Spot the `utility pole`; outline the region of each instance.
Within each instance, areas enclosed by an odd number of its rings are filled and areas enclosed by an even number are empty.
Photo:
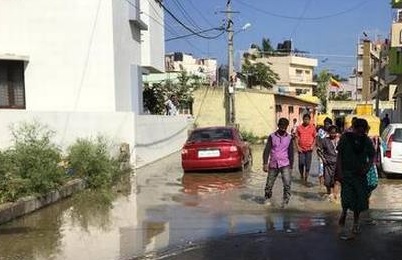
[[[368,39],[364,39],[363,42],[363,67],[362,88],[362,101],[365,101],[366,105],[371,99],[370,92],[370,83],[372,75],[371,72],[371,43]]]
[[[377,75],[376,90],[375,109],[375,114],[378,118],[380,115],[380,109],[379,102],[380,104],[380,99],[381,81],[383,77],[382,68],[383,64],[382,63],[383,54],[382,56],[383,47],[381,44],[379,55],[379,67]]]
[[[227,37],[228,43],[228,84],[225,88],[225,97],[224,101],[225,111],[225,125],[230,125],[234,126],[236,121],[235,120],[236,111],[235,110],[235,88],[234,84],[235,79],[234,72],[234,66],[233,62],[234,58],[234,53],[233,40],[234,34],[232,16],[233,13],[239,13],[231,10],[231,0],[227,0],[226,11],[222,12],[226,14],[227,25],[226,30],[228,34],[228,39]]]

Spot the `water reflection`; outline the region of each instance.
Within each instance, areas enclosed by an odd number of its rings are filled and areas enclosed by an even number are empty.
[[[233,173],[218,173],[220,174],[212,173],[187,173],[183,175],[182,180],[183,192],[189,194],[196,194],[212,192],[223,191],[231,189],[243,187],[245,183],[246,178],[246,174],[239,172]]]
[[[73,198],[73,206],[69,208],[68,212],[71,216],[71,220],[74,225],[79,226],[84,230],[88,232],[89,227],[94,227],[106,231],[110,228],[111,224],[111,216],[112,202],[115,198],[117,194],[112,194],[111,191],[101,191],[97,192],[91,191],[84,191]]]
[[[171,247],[177,247],[223,235],[256,232],[284,232],[294,234],[311,230],[317,227],[335,225],[339,211],[337,207],[335,211],[325,201],[321,202],[308,195],[315,194],[316,190],[302,186],[295,182],[291,208],[283,210],[274,208],[267,208],[261,204],[266,175],[260,168],[253,172],[244,174],[240,172],[228,173],[195,173],[183,175],[178,156],[174,162],[152,164],[137,171],[135,178],[123,181],[115,190],[104,193],[98,192],[85,192],[74,198],[63,201],[0,227],[0,259],[70,260],[97,259],[128,259]],[[373,194],[372,201],[373,215],[380,224],[387,221],[402,221],[401,198],[402,185],[400,180],[381,180],[380,185]],[[281,183],[277,184],[275,194],[281,199]],[[254,157],[261,158],[254,149]]]
[[[308,231],[314,228],[319,227],[325,226],[329,224],[328,222],[329,216],[321,216],[301,215],[297,215],[286,213],[276,213],[274,214],[268,214],[265,216],[266,228],[267,232],[271,231],[275,231],[294,232],[299,231],[303,232]]]
[[[80,251],[82,250],[84,235],[91,237],[92,233],[95,229],[97,233],[110,231],[113,225],[113,217],[111,213],[113,208],[113,203],[119,194],[112,190],[105,190],[101,192],[85,191],[65,200],[0,226],[0,259],[47,259],[88,259],[88,257],[80,257]],[[123,190],[128,194],[126,183]],[[66,254],[69,256],[60,257]]]
[[[0,226],[0,259],[54,259],[54,257],[58,252],[61,245],[63,218],[63,213],[67,208],[71,206],[71,203],[60,203],[56,206],[50,207],[45,209],[41,212],[36,212],[29,216],[23,217],[16,221],[5,224]]]

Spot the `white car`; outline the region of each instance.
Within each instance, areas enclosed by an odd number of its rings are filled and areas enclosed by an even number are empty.
[[[381,142],[380,148],[381,154],[381,168],[385,175],[388,174],[402,174],[402,124],[389,124],[382,134],[380,142]]]

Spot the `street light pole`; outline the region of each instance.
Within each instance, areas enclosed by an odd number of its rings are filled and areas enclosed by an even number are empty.
[[[235,34],[241,31],[248,29],[251,25],[250,23],[246,23],[240,30],[235,33],[233,28],[232,13],[240,13],[236,11],[232,11],[231,6],[231,0],[227,0],[226,11],[222,11],[222,13],[225,13],[227,22],[226,30],[228,34],[228,84],[225,88],[224,96],[225,118],[225,125],[229,125],[236,126],[235,94],[235,78],[236,76],[234,72],[234,52],[233,39]]]
[[[225,101],[224,99],[225,107],[225,125],[233,125],[235,121],[234,98],[234,81],[233,74],[234,70],[233,65],[233,38],[234,34],[233,27],[232,14],[233,12],[231,8],[231,0],[227,0],[226,11],[223,13],[226,13],[227,26],[226,30],[228,34],[228,39],[227,37],[228,43],[228,84],[225,88]]]

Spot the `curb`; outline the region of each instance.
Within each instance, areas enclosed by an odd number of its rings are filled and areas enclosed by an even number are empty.
[[[83,180],[79,179],[75,179],[68,182],[64,185],[58,190],[52,191],[42,196],[29,196],[22,198],[15,202],[7,203],[0,205],[0,225],[14,219],[35,211],[65,198],[69,197],[73,194],[86,188]]]

